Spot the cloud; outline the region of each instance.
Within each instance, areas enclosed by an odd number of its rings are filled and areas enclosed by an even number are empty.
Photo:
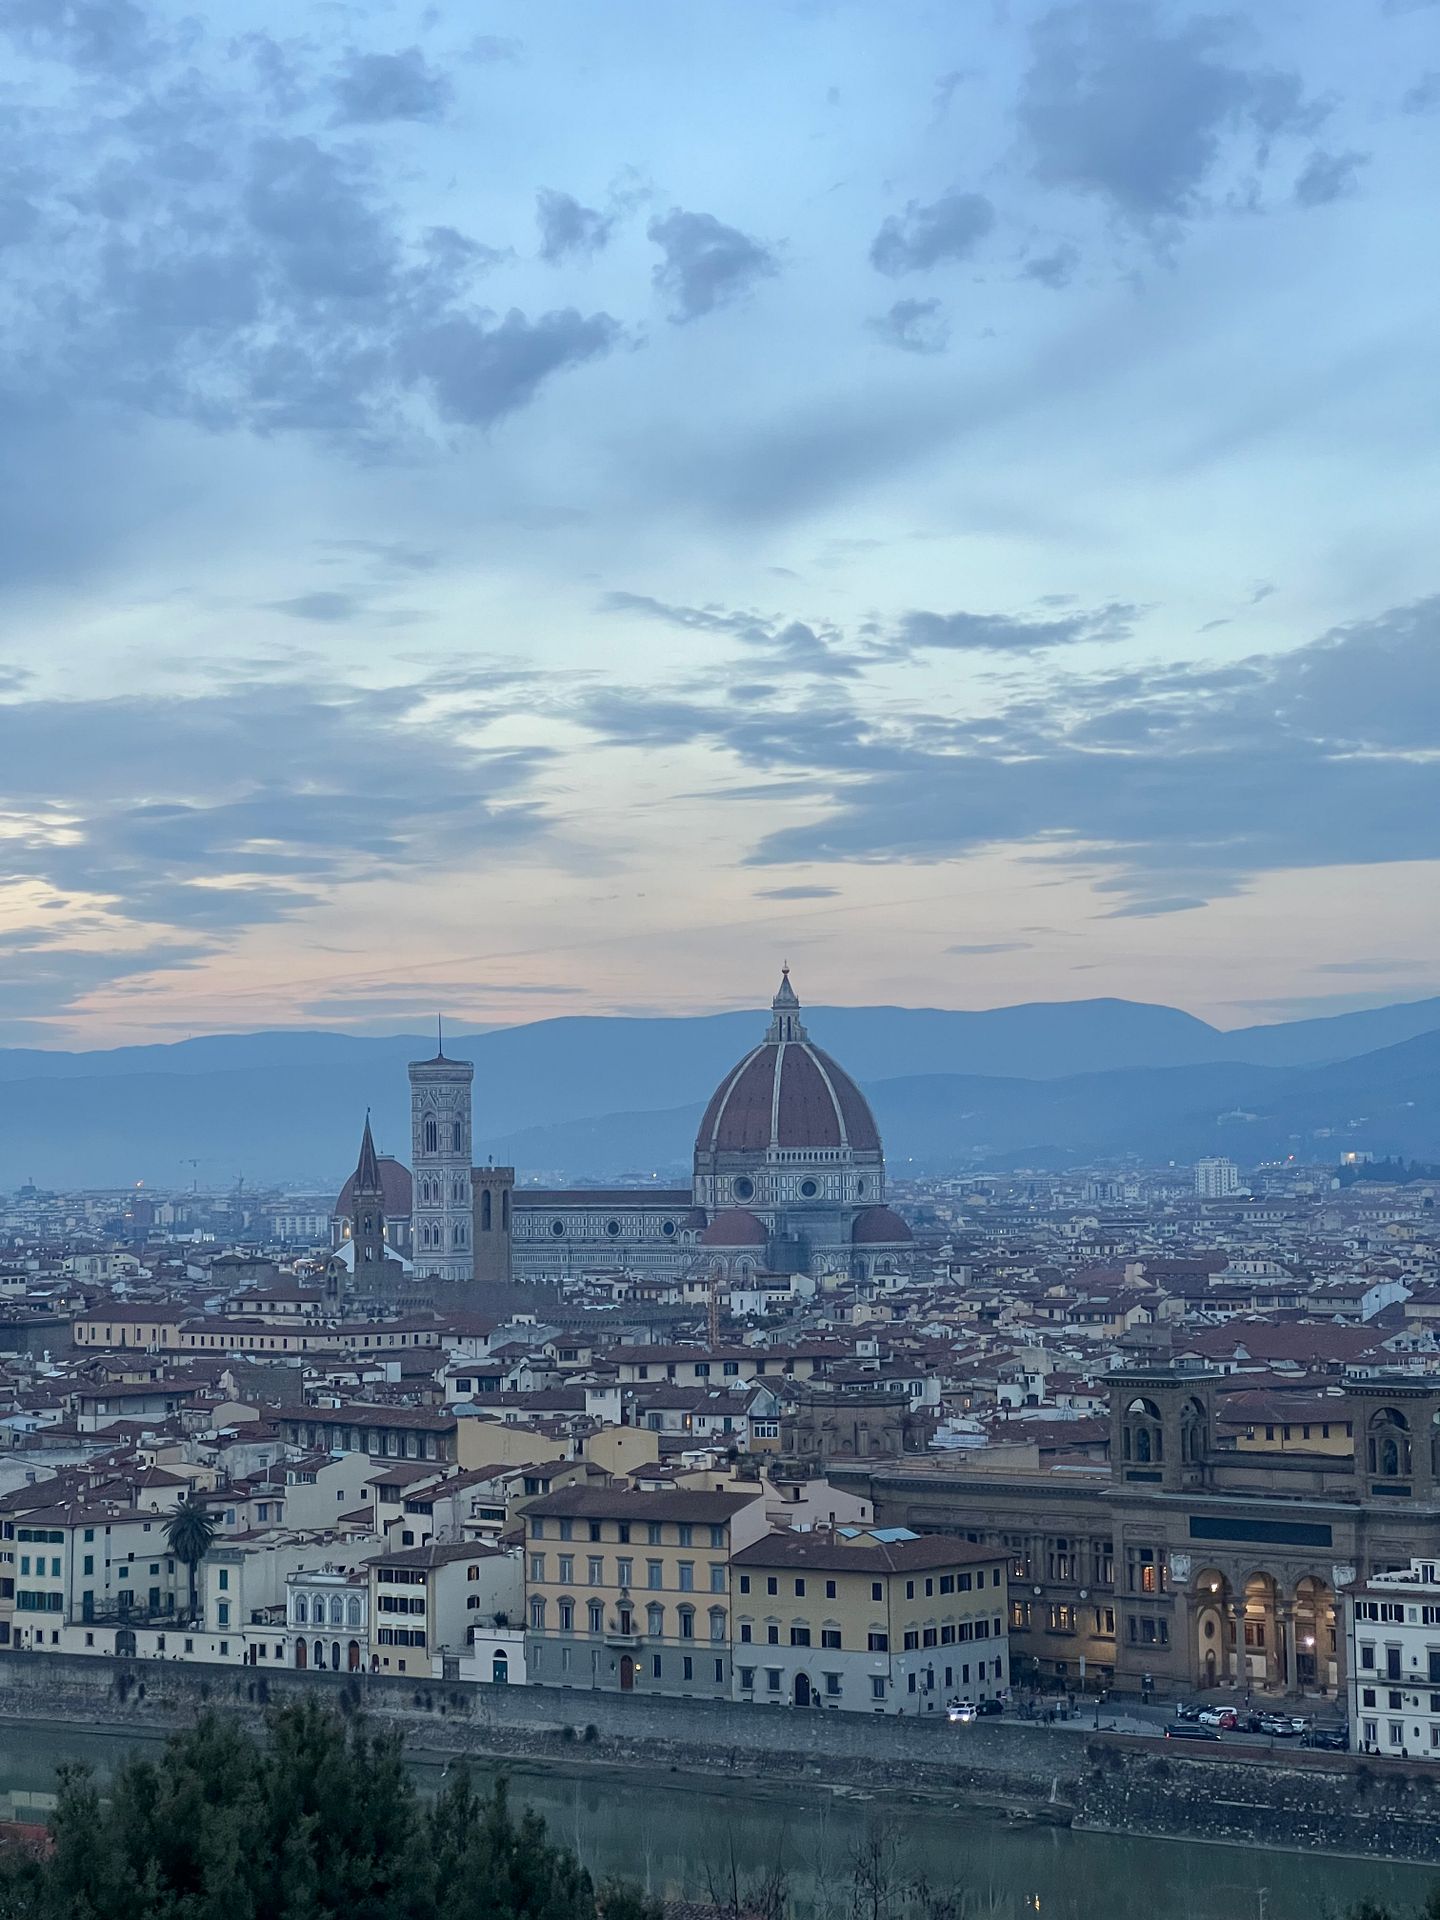
[[[930,354],[942,352],[949,341],[949,328],[939,299],[902,299],[895,302],[884,315],[873,317],[866,322],[867,330],[885,343],[911,353]]]
[[[886,217],[870,247],[870,261],[878,271],[892,277],[967,258],[995,226],[995,213],[991,202],[982,195],[956,191],[926,206],[911,200],[902,214]]]
[[[145,11],[131,0],[5,0],[0,9],[0,30],[13,38],[29,54],[63,60],[81,70],[124,75],[150,62],[156,50]]]
[[[604,249],[611,237],[614,224],[613,219],[583,205],[570,194],[543,188],[537,193],[537,221],[541,236],[540,257],[553,264],[571,255],[590,256]]]
[[[1356,976],[1374,976],[1381,977],[1397,974],[1412,974],[1422,976],[1431,971],[1435,965],[1433,958],[1428,960],[1414,958],[1376,957],[1338,962],[1318,963],[1314,970],[1320,973]]]
[[[355,617],[362,609],[362,604],[356,596],[348,592],[319,590],[288,599],[267,603],[269,609],[295,618],[322,623],[343,623]]]
[[[1100,917],[1107,919],[1141,918],[1156,917],[1203,908],[1208,903],[1205,897],[1170,896],[1166,897],[1141,899],[1115,909]]]
[[[757,240],[707,214],[677,209],[650,221],[646,236],[661,249],[664,258],[651,275],[656,286],[671,303],[670,319],[678,325],[707,315],[736,300],[778,270],[774,255]]]
[[[1295,200],[1303,207],[1323,206],[1351,195],[1357,190],[1359,171],[1368,161],[1369,155],[1356,151],[1334,154],[1318,150],[1310,157],[1296,181]]]
[[[1255,875],[1282,870],[1435,859],[1431,821],[1440,814],[1440,597],[1332,631],[1294,650],[1217,664],[1198,662],[1067,675],[1052,667],[1041,692],[1021,692],[997,710],[961,719],[842,699],[741,708],[611,687],[583,691],[574,703],[574,716],[608,741],[650,745],[704,742],[731,755],[750,794],[781,791],[822,805],[812,817],[769,833],[746,858],[755,866],[945,860],[992,847],[1027,848],[1035,858],[1109,873],[1100,890],[1121,893],[1124,917],[1181,911],[1243,890]]]
[[[1004,942],[953,944],[943,950],[946,954],[961,956],[982,956],[1032,950],[1032,943],[1021,941]]]
[[[1121,220],[1147,230],[1194,216],[1226,160],[1264,166],[1271,143],[1283,135],[1312,133],[1328,112],[1325,102],[1307,102],[1298,74],[1245,65],[1239,55],[1244,29],[1238,16],[1215,12],[1172,21],[1146,0],[1078,0],[1043,13],[1032,29],[1029,64],[1019,93],[1018,120],[1034,176],[1046,186],[1099,197]]]
[[[838,888],[816,885],[794,885],[769,889],[757,889],[754,898],[780,901],[817,899],[838,897],[842,890]]]
[[[434,693],[429,681],[378,690],[270,677],[189,696],[156,693],[105,699],[31,699],[11,707],[0,787],[6,874],[89,903],[116,932],[112,975],[136,968],[125,948],[155,950],[145,966],[167,964],[164,952],[223,942],[244,928],[291,917],[349,884],[386,875],[415,876],[466,862],[486,845],[499,852],[544,838],[547,822],[523,791],[544,754],[486,750],[467,743],[463,728],[416,725]],[[8,966],[0,969],[0,1014],[7,1010]]]
[[[1440,110],[1440,70],[1428,70],[1406,92],[1402,99],[1402,110],[1408,114],[1429,114]]]
[[[410,341],[405,360],[414,376],[428,385],[441,418],[471,425],[490,425],[531,401],[542,384],[556,373],[606,354],[620,337],[620,325],[604,312],[585,316],[573,308],[546,313],[532,321],[514,308],[495,326],[473,317],[457,316],[440,322]]]
[[[1095,610],[1047,619],[1033,619],[1002,614],[947,613],[913,610],[902,616],[897,627],[897,642],[906,650],[934,649],[1010,653],[1033,653],[1086,642],[1115,641],[1128,637],[1141,608],[1114,602]]]
[[[601,611],[639,615],[692,631],[732,637],[761,655],[764,669],[776,675],[796,674],[832,678],[853,678],[861,671],[868,650],[846,650],[843,637],[835,628],[812,625],[802,621],[714,606],[696,607],[663,602],[651,596],[617,591],[604,594],[600,603]]]
[[[1072,243],[1062,243],[1046,253],[1029,256],[1020,267],[1021,277],[1032,280],[1052,290],[1062,290],[1070,284],[1079,265],[1080,258],[1079,251]]]
[[[372,125],[395,121],[436,122],[442,119],[454,92],[447,76],[430,67],[418,45],[395,53],[352,53],[333,85],[336,107],[332,122],[341,125]]]

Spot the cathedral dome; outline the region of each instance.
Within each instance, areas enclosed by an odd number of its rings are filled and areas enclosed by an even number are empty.
[[[833,1059],[811,1043],[799,1018],[800,1006],[786,969],[772,1005],[773,1018],[764,1040],[723,1079],[706,1108],[696,1141],[697,1154],[764,1154],[768,1152],[879,1154],[881,1141],[870,1107],[854,1081]]]
[[[910,1245],[913,1240],[911,1229],[899,1215],[887,1206],[877,1205],[863,1208],[856,1216],[852,1230],[852,1241],[858,1245]]]
[[[391,1156],[377,1156],[380,1179],[383,1212],[386,1219],[392,1221],[409,1218],[412,1212],[412,1177],[409,1169]],[[352,1174],[343,1187],[333,1210],[334,1218],[353,1218],[356,1175]]]
[[[744,1209],[733,1208],[722,1210],[706,1228],[700,1238],[700,1245],[727,1248],[749,1247],[763,1247],[768,1240],[764,1225],[754,1214]]]

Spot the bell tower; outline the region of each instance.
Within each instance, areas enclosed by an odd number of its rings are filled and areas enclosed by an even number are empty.
[[[412,1117],[413,1230],[412,1260],[416,1274],[453,1282],[468,1282],[474,1278],[471,1130],[473,1063],[449,1058],[443,1053],[443,1033],[437,1021],[437,1054],[409,1065]]]
[[[383,1187],[368,1111],[355,1175],[351,1233],[354,1250],[354,1275],[357,1291],[362,1291],[362,1282],[372,1286],[381,1283],[386,1257]]]

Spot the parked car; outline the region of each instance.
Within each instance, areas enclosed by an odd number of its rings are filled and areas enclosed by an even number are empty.
[[[1230,1707],[1215,1707],[1202,1710],[1198,1716],[1199,1725],[1206,1728],[1232,1730],[1238,1726],[1238,1715],[1235,1709]]]
[[[1259,1731],[1273,1737],[1289,1738],[1294,1737],[1303,1729],[1303,1722],[1299,1726],[1293,1716],[1267,1713],[1259,1716]]]
[[[1175,1716],[1178,1721],[1194,1721],[1198,1720],[1201,1710],[1199,1703],[1191,1702],[1178,1703],[1175,1709]]]
[[[1312,1727],[1305,1737],[1305,1744],[1312,1748],[1327,1751],[1350,1751],[1350,1736],[1348,1726]]]
[[[977,1709],[975,1703],[969,1700],[952,1700],[947,1705],[946,1712],[947,1720],[953,1724],[971,1724],[977,1719]]]
[[[1004,1711],[1003,1702],[998,1698],[987,1698],[979,1701],[976,1706],[976,1712],[978,1716],[983,1717],[1001,1715]]]
[[[1194,1722],[1176,1721],[1167,1725],[1164,1730],[1165,1738],[1196,1740],[1214,1742],[1218,1742],[1219,1734],[1212,1727]]]

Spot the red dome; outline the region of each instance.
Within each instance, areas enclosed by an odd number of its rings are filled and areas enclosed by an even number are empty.
[[[409,1217],[413,1207],[413,1186],[411,1173],[402,1163],[390,1156],[379,1156],[377,1162],[380,1175],[383,1210],[386,1218],[392,1220]],[[353,1217],[355,1177],[353,1173],[343,1187],[333,1210],[336,1216]]]
[[[800,1152],[844,1149],[879,1154],[881,1141],[869,1106],[853,1080],[833,1059],[811,1043],[799,1019],[799,1002],[789,984],[788,970],[772,1005],[774,1017],[765,1039],[718,1086],[703,1116],[696,1142],[697,1153],[762,1153],[773,1148]]]
[[[852,1229],[852,1241],[857,1244],[883,1245],[910,1244],[913,1239],[911,1230],[905,1221],[888,1206],[878,1205],[863,1209],[857,1216]]]
[[[701,1236],[700,1245],[730,1248],[737,1247],[763,1247],[767,1241],[766,1231],[760,1220],[753,1214],[743,1209],[728,1209],[720,1211]]]

